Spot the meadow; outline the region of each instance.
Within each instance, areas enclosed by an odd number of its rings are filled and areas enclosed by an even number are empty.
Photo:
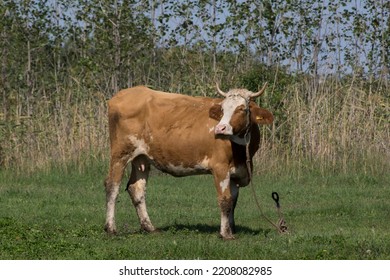
[[[390,206],[390,175],[385,173],[373,175],[361,173],[332,173],[322,174],[312,171],[300,175],[284,174],[256,174],[254,180],[256,192],[265,214],[275,222],[278,217],[271,196],[271,191],[279,191],[282,209],[290,233],[281,235],[259,215],[249,186],[241,190],[236,213],[237,235],[234,241],[223,241],[218,237],[219,225],[219,210],[216,200],[216,195],[211,176],[201,176],[178,178],[153,172],[148,189],[147,201],[152,222],[160,229],[159,233],[147,234],[140,231],[137,218],[129,197],[122,186],[117,209],[117,224],[119,232],[116,236],[108,236],[103,229],[105,214],[105,195],[102,183],[106,174],[106,162],[93,164],[81,172],[75,167],[69,167],[67,171],[58,168],[26,174],[16,174],[8,170],[0,172],[0,203],[2,210],[0,214],[0,259],[148,259],[275,259],[279,260],[294,259],[390,259],[390,233],[388,229],[388,218]]]
[[[260,1],[246,1],[242,5],[233,1],[202,1],[202,5],[186,5],[179,1],[4,1],[0,5],[1,54],[0,99],[0,259],[304,259],[390,259],[389,203],[390,191],[390,128],[389,37],[390,19],[386,1],[357,1],[354,7],[343,1],[331,1],[328,6],[319,1],[261,1],[270,6],[263,10],[258,7]],[[147,202],[152,221],[161,231],[155,235],[140,232],[135,211],[122,185],[117,211],[118,236],[108,236],[103,230],[105,218],[105,194],[103,186],[109,159],[107,101],[120,89],[144,84],[154,89],[196,96],[216,97],[215,82],[220,82],[222,90],[241,87],[256,92],[266,81],[270,85],[258,102],[274,114],[274,124],[261,127],[261,146],[255,157],[254,187],[265,214],[274,221],[278,219],[271,192],[278,191],[290,235],[280,235],[259,214],[249,185],[241,191],[236,213],[237,239],[227,243],[218,237],[220,216],[212,177],[202,176],[177,179],[154,171],[149,184]],[[215,19],[226,18],[225,23]]]

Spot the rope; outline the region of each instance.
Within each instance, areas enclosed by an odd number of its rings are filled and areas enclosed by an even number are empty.
[[[252,182],[252,175],[251,160],[249,148],[250,140],[250,113],[249,106],[250,98],[247,101],[247,122],[248,126],[244,137],[246,145],[246,164],[250,181],[251,188],[255,202],[259,211],[260,215],[275,228],[281,234],[288,233],[287,225],[281,212],[279,200],[279,195],[275,192],[272,193],[272,197],[275,201],[278,212],[279,218],[278,222],[276,224],[269,219],[264,213],[260,204],[258,200],[254,186]]]
[[[250,164],[249,143],[246,146],[246,155],[247,159],[246,162],[249,176],[250,180],[251,189],[258,209],[261,216],[274,227],[275,227],[277,231],[281,234],[286,233],[288,233],[287,226],[285,221],[281,213],[279,201],[277,204],[277,207],[279,216],[279,220],[276,224],[269,219],[264,213],[260,204],[258,200],[254,186],[252,182],[252,173]]]

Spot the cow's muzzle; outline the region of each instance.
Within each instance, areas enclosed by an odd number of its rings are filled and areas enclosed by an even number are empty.
[[[232,127],[228,124],[219,124],[215,127],[215,131],[214,131],[216,135],[233,135],[233,131]]]

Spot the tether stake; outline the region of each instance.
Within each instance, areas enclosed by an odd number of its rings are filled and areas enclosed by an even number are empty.
[[[281,211],[281,207],[279,201],[279,196],[277,192],[272,192],[272,197],[275,202],[277,209],[279,217],[278,224],[277,222],[278,229],[280,233],[288,233],[288,231],[287,226]]]

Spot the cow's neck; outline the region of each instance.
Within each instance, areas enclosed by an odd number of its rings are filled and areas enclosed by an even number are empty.
[[[251,133],[249,132],[243,136],[241,137],[237,135],[233,135],[229,137],[230,140],[235,143],[239,145],[246,146],[249,142],[251,137]]]

